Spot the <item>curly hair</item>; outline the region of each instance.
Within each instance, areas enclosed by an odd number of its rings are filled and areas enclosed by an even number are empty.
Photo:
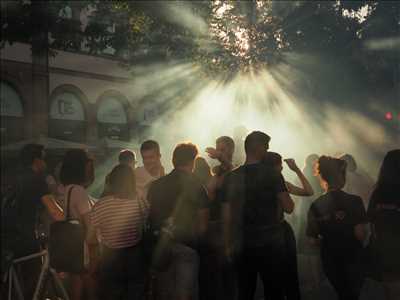
[[[327,183],[328,187],[343,188],[346,180],[346,170],[347,164],[344,160],[331,157],[327,156],[321,156],[318,161],[318,171],[322,179]]]

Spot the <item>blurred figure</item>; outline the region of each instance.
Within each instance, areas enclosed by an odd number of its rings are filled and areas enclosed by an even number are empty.
[[[211,168],[207,162],[203,157],[198,156],[197,158],[196,156],[195,163],[193,173],[195,177],[199,179],[202,184],[206,187],[210,181],[213,175],[212,176]]]
[[[121,150],[118,157],[119,165],[125,165],[132,168],[132,170],[134,170],[136,165],[136,155],[133,151],[126,149],[122,150]],[[108,174],[105,179],[104,188],[103,192],[101,196],[103,197],[109,195],[110,191],[110,189],[109,178],[110,174]]]
[[[305,176],[297,165],[294,159],[286,159],[284,160],[291,171],[295,172],[302,186],[299,187],[285,180],[285,184],[289,193],[289,194],[299,196],[312,196],[314,193],[313,189],[311,185]],[[282,159],[281,155],[275,152],[267,152],[262,162],[270,167],[275,169],[279,172],[282,172],[283,168]]]
[[[171,173],[153,182],[150,187],[148,194],[148,200],[150,204],[150,212],[149,216],[150,222],[155,230],[161,230],[168,226],[173,236],[173,242],[170,247],[170,262],[164,271],[157,273],[155,293],[158,300],[186,300],[197,299],[198,289],[198,279],[199,259],[198,246],[207,229],[209,215],[207,194],[205,189],[197,178],[193,176],[194,161],[198,153],[197,147],[190,143],[183,143],[176,146],[173,153],[173,162],[174,168]]]
[[[314,197],[299,197],[296,206],[295,211],[296,221],[295,226],[296,230],[297,250],[298,254],[299,278],[302,292],[306,295],[311,295],[318,292],[319,287],[324,278],[320,258],[319,249],[310,245],[309,241],[306,235],[307,218],[307,214],[314,200],[323,194],[323,190],[317,168],[319,156],[316,154],[311,154],[306,157],[304,164],[303,172],[314,192]]]
[[[69,206],[69,214],[72,219],[77,219],[86,229],[90,228],[90,212],[92,203],[86,189],[94,181],[94,168],[93,161],[85,150],[79,149],[72,149],[65,154],[60,172],[60,180],[64,187],[64,212]],[[85,248],[85,264],[90,270],[89,274],[82,273],[80,274],[70,274],[71,284],[70,299],[82,299],[84,290],[88,293],[86,298],[94,298],[95,290],[93,279],[94,262],[91,258],[97,250],[97,245],[91,243],[91,241],[86,239]],[[69,202],[67,199],[70,193]]]
[[[371,198],[369,203],[368,214],[372,227],[371,245],[375,254],[376,274],[374,274],[377,279],[383,282],[386,290],[386,295],[388,300],[400,299],[400,259],[399,255],[400,251],[400,149],[396,149],[388,152],[385,157],[382,164],[377,182],[372,193]]]
[[[91,213],[92,229],[90,233],[90,239],[96,244],[96,234],[95,230],[97,230],[101,237],[102,251],[100,261],[98,265],[99,291],[99,299],[135,299],[140,300],[144,299],[144,290],[147,266],[145,264],[145,258],[140,242],[145,219],[148,212],[147,206],[137,198],[134,172],[131,166],[122,163],[116,166],[109,175],[109,195],[103,198],[94,205]]]
[[[244,146],[244,142],[246,137],[249,132],[247,128],[242,125],[238,125],[240,126],[235,127],[233,131],[233,137],[234,143],[238,146],[234,154],[232,161],[234,166],[238,166],[243,164],[245,161],[246,156]]]
[[[143,166],[135,169],[136,184],[136,188],[137,196],[141,199],[147,199],[147,194],[150,184],[155,180],[165,175],[165,170],[161,163],[161,156],[159,144],[153,140],[148,140],[143,142],[140,149],[141,157],[142,155]]]
[[[41,247],[38,232],[38,226],[37,222],[40,214],[45,209],[53,220],[60,221],[64,218],[63,211],[52,196],[47,183],[45,175],[46,167],[44,146],[37,144],[27,144],[22,149],[20,153],[20,160],[23,170],[17,175],[16,194],[17,212],[16,219],[12,220],[13,224],[5,224],[8,228],[2,228],[2,234],[9,235],[3,240],[8,241],[12,241],[10,246],[15,252],[15,257],[25,256],[39,252]],[[20,265],[23,282],[24,297],[30,300],[33,296],[35,285],[39,276],[41,264],[40,260],[36,259],[25,262]]]
[[[226,262],[224,258],[224,248],[222,232],[221,200],[218,196],[226,174],[233,169],[233,165],[232,161],[235,148],[235,144],[232,138],[225,136],[221,136],[216,139],[216,147],[207,147],[206,151],[210,158],[218,160],[219,164],[213,168],[213,175],[207,186],[207,189],[210,200],[210,220],[206,237],[206,242],[202,250],[200,273],[200,281],[201,285],[200,292],[201,300],[205,299],[209,300],[216,299],[234,299],[235,295],[235,289],[233,288],[236,284],[234,278],[234,272],[231,265]]]
[[[303,169],[303,173],[311,185],[312,188],[315,196],[319,196],[324,192],[321,186],[318,172],[317,167],[319,156],[316,154],[311,154],[307,156],[305,160]],[[307,213],[308,209],[304,211]]]
[[[215,199],[217,191],[220,187],[222,183],[225,174],[233,169],[233,164],[232,162],[235,149],[235,144],[232,138],[226,136],[222,136],[216,139],[216,148],[210,147],[206,148],[206,151],[210,158],[218,160],[220,164],[214,167],[212,173],[214,174],[213,178],[207,188],[208,188],[209,195],[212,200]],[[219,215],[219,209],[216,213]]]
[[[321,186],[321,180],[318,174],[317,166],[319,158],[317,154],[311,154],[306,157],[305,162],[303,169],[303,173],[306,178],[310,184],[314,192],[315,197],[311,198],[307,196],[300,198],[301,199],[296,206],[295,212],[296,218],[298,249],[299,253],[306,254],[310,252],[310,251],[315,254],[315,248],[311,247],[306,237],[305,230],[306,232],[307,214],[308,212],[313,200],[323,194],[323,190]]]
[[[328,279],[337,292],[339,300],[358,300],[364,279],[361,260],[362,256],[363,242],[366,237],[366,226],[367,220],[365,210],[363,206],[362,199],[358,196],[345,193],[341,190],[345,184],[346,168],[346,161],[326,156],[320,156],[318,163],[318,168],[320,175],[326,186],[326,193],[318,198],[311,206],[308,215],[307,234],[314,245],[320,246],[320,250],[323,268]]]
[[[343,189],[346,193],[358,195],[362,198],[364,205],[365,209],[367,209],[368,205],[369,198],[373,187],[373,181],[369,177],[369,176],[359,171],[357,164],[353,156],[349,154],[344,154],[338,158],[345,160],[347,164],[346,183]]]
[[[223,204],[222,210],[223,222],[223,234],[226,258],[235,259],[238,273],[238,300],[253,300],[256,288],[257,278],[259,273],[264,286],[264,297],[270,299],[286,299],[285,291],[287,278],[285,269],[287,262],[285,228],[282,222],[284,212],[289,213],[293,212],[294,204],[289,194],[281,173],[262,162],[266,155],[270,139],[268,135],[259,131],[254,131],[247,136],[245,141],[246,163],[226,175],[220,193]]]

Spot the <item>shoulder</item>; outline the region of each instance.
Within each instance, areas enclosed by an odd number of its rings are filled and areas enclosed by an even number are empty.
[[[162,177],[161,177],[151,182],[151,183],[149,186],[149,193],[151,193],[155,191],[161,190],[163,189],[165,185],[167,185],[170,179],[170,174],[167,175]]]
[[[134,171],[135,175],[139,177],[147,177],[151,176],[148,172],[144,167],[145,166],[140,166],[142,167],[137,167]]]
[[[151,186],[157,186],[165,184],[171,179],[171,174],[167,174],[167,175],[161,177],[157,179],[153,180]]]
[[[358,202],[362,203],[362,198],[360,196],[353,194],[342,191],[341,193],[341,197],[347,201],[348,201],[352,204],[358,203]]]
[[[328,198],[327,194],[324,194],[318,197],[318,198],[314,200],[310,207],[310,210],[320,209],[326,206],[329,201],[329,196]]]
[[[112,196],[106,196],[101,198],[94,204],[93,209],[94,209],[104,206],[110,203],[114,200],[114,197]]]
[[[79,185],[78,185],[72,184],[74,185],[67,185],[64,190],[66,194],[65,193],[65,197],[68,197],[69,192],[71,195],[71,200],[74,201],[80,200],[83,199],[88,199],[88,194],[85,188]]]
[[[233,179],[238,178],[244,175],[246,167],[247,166],[243,165],[235,168],[229,172],[225,175],[225,179]]]

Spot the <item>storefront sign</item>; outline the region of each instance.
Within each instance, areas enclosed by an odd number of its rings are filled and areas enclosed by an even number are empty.
[[[83,121],[85,120],[84,110],[82,104],[76,95],[72,93],[65,92],[58,95],[53,99],[51,104],[50,111],[50,119],[64,120]]]

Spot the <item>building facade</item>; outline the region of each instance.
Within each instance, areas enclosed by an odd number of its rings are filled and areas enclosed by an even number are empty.
[[[151,112],[156,108],[149,106],[138,105],[140,99],[135,99],[133,87],[133,79],[121,60],[72,52],[60,51],[53,57],[49,57],[47,67],[40,70],[35,70],[29,44],[15,43],[1,49],[1,140],[3,145],[36,138],[42,136],[87,144],[93,144],[104,138],[125,141],[136,139],[140,136],[141,128],[148,124],[147,116],[155,114]]]

